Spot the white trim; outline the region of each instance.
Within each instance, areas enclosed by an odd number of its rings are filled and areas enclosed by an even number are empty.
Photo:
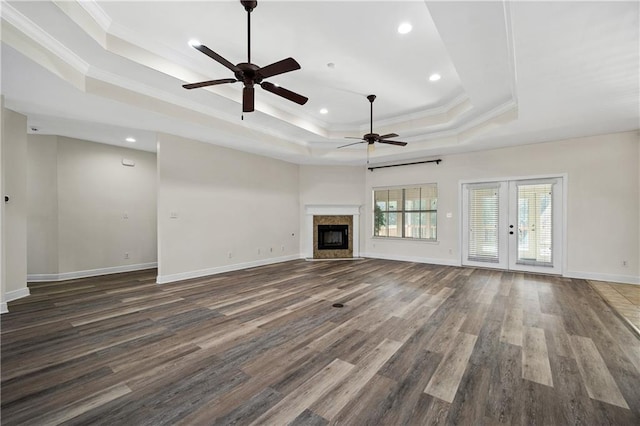
[[[5,302],[1,302],[0,305],[0,314],[8,313],[9,312],[8,310],[7,303]]]
[[[212,275],[255,267],[262,266],[300,259],[303,256],[297,255],[289,255],[280,257],[241,263],[192,271],[185,272],[161,276],[157,275],[156,284],[163,284],[195,278]]]
[[[50,52],[80,73],[86,74],[89,69],[89,64],[82,59],[66,46],[54,38],[32,21],[18,11],[13,7],[5,2],[2,3],[2,18],[12,25],[26,36],[42,47]]]
[[[308,215],[360,215],[360,205],[305,205],[305,213]]]
[[[306,221],[305,228],[307,232],[306,241],[304,248],[306,252],[305,258],[313,258],[313,237],[314,233],[313,224],[313,215],[338,216],[352,216],[353,228],[352,232],[353,246],[353,257],[360,257],[360,205],[305,205]]]
[[[155,268],[157,267],[157,262],[148,262],[150,263],[137,264],[103,268],[88,270],[60,273],[61,274],[31,274],[27,275],[27,282],[33,282],[64,281],[64,280],[91,277],[126,272],[130,272]]]
[[[470,179],[465,179],[459,180],[460,188],[463,184],[486,183],[490,183],[504,181],[527,180],[541,180],[546,179],[561,178],[566,179],[569,175],[566,173],[554,173],[550,174],[535,175],[521,176],[510,176],[498,177]]]
[[[460,267],[462,266],[458,260],[454,259],[444,259],[428,258],[416,256],[389,255],[385,254],[369,253],[363,253],[361,257],[367,258],[371,258],[387,260],[402,261],[431,264],[438,265]]]
[[[92,0],[85,0],[77,2],[102,29],[106,33],[109,29],[112,23],[111,17],[98,5],[96,1]]]
[[[629,284],[636,285],[640,285],[640,277],[629,275],[606,274],[600,273],[589,272],[573,271],[567,271],[563,276],[567,278],[580,279],[610,282]]]
[[[5,293],[5,303],[7,303],[30,295],[30,291],[28,287],[26,287],[21,289],[10,291]]]
[[[378,120],[376,122],[379,128],[393,126],[399,127],[403,125],[414,124],[422,120],[436,118],[442,121],[436,125],[442,126],[446,125],[466,111],[462,111],[452,116],[452,113],[466,102],[470,103],[470,98],[466,93],[462,93],[445,104],[429,109],[406,114],[400,118],[393,118]],[[358,131],[367,132],[371,123],[368,120],[366,123],[356,122],[342,124],[328,128],[330,138],[340,138],[347,136],[353,132],[355,127]]]
[[[458,239],[460,258],[459,260],[461,265],[464,257],[463,224],[463,216],[465,213],[463,208],[464,198],[464,184],[494,183],[516,181],[531,181],[551,179],[562,179],[562,234],[560,240],[562,254],[562,258],[560,264],[560,269],[557,273],[563,276],[567,276],[568,264],[568,185],[569,175],[566,173],[558,173],[537,175],[521,176],[512,176],[470,179],[462,179],[458,181],[458,224],[459,228]],[[469,264],[469,266],[476,267],[484,267],[480,265]],[[490,263],[485,267],[492,267]]]
[[[512,27],[512,17],[511,8],[509,2],[505,1],[503,3],[504,20],[505,24],[505,35],[507,42],[507,58],[510,75],[510,80],[509,78],[512,99],[518,105],[517,78],[516,56],[515,49],[515,39]]]

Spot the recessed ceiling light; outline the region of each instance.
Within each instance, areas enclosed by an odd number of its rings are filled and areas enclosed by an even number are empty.
[[[436,73],[429,75],[429,80],[433,82],[437,81],[441,79],[441,75]]]
[[[327,62],[327,67],[332,69],[335,68],[335,63],[331,62],[329,62],[328,64]]]
[[[320,108],[320,113],[322,114],[326,114],[328,113],[328,109],[324,108],[322,108],[321,110]]]
[[[188,43],[190,47],[196,47],[201,46],[201,44],[198,40],[194,39],[190,39]]]
[[[136,142],[136,139],[132,137],[128,137],[125,139],[126,141],[131,143]]]
[[[397,30],[399,34],[405,34],[409,33],[412,29],[412,25],[410,23],[406,22],[400,24]]]

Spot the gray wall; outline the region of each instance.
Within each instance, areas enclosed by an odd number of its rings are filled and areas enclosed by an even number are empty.
[[[158,203],[159,271],[158,282],[167,282],[296,258],[299,256],[299,220],[298,216],[299,196],[299,169],[298,165],[169,135],[159,135],[158,153],[159,192]]]
[[[370,256],[450,264],[460,264],[460,184],[461,180],[514,178],[549,174],[568,174],[566,222],[566,276],[634,283],[639,283],[640,267],[640,231],[638,220],[640,213],[640,182],[638,178],[639,132],[628,132],[580,138],[455,155],[443,156],[441,165],[431,164],[382,169],[367,174],[366,193],[367,215],[365,251]],[[371,197],[373,188],[394,185],[407,185],[419,183],[437,183],[439,195],[438,204],[438,243],[375,239],[371,238]],[[621,265],[623,260],[628,261],[628,266]],[[447,218],[446,213],[451,213],[453,217]]]
[[[153,267],[157,261],[156,156],[151,153],[63,137],[30,135],[28,143],[28,192],[29,196],[28,257],[29,280],[59,279]],[[129,167],[122,164],[123,158],[134,160],[135,166]]]
[[[6,204],[2,199],[2,242],[2,303],[28,295],[28,289],[26,285],[27,267],[27,239],[26,235],[27,223],[27,181],[26,172],[27,154],[26,131],[27,121],[26,117],[13,111],[2,108],[2,133],[1,148],[3,197],[6,193],[10,197],[10,201]],[[3,304],[2,309],[6,309]]]

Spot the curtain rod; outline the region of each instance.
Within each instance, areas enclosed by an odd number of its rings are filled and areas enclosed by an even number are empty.
[[[443,160],[441,159],[437,159],[435,160],[431,160],[415,162],[398,164],[380,166],[368,167],[369,172],[375,170],[373,169],[385,168],[402,166],[420,164],[430,163],[434,163],[438,164]]]

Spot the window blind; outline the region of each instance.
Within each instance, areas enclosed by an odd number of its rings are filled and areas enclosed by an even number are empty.
[[[552,192],[553,184],[517,184],[517,210],[518,248],[517,263],[521,264],[542,265],[552,265]]]
[[[499,242],[498,237],[499,215],[499,184],[495,184],[483,184],[469,188],[469,208],[469,235],[468,260],[473,261],[499,263]]]

